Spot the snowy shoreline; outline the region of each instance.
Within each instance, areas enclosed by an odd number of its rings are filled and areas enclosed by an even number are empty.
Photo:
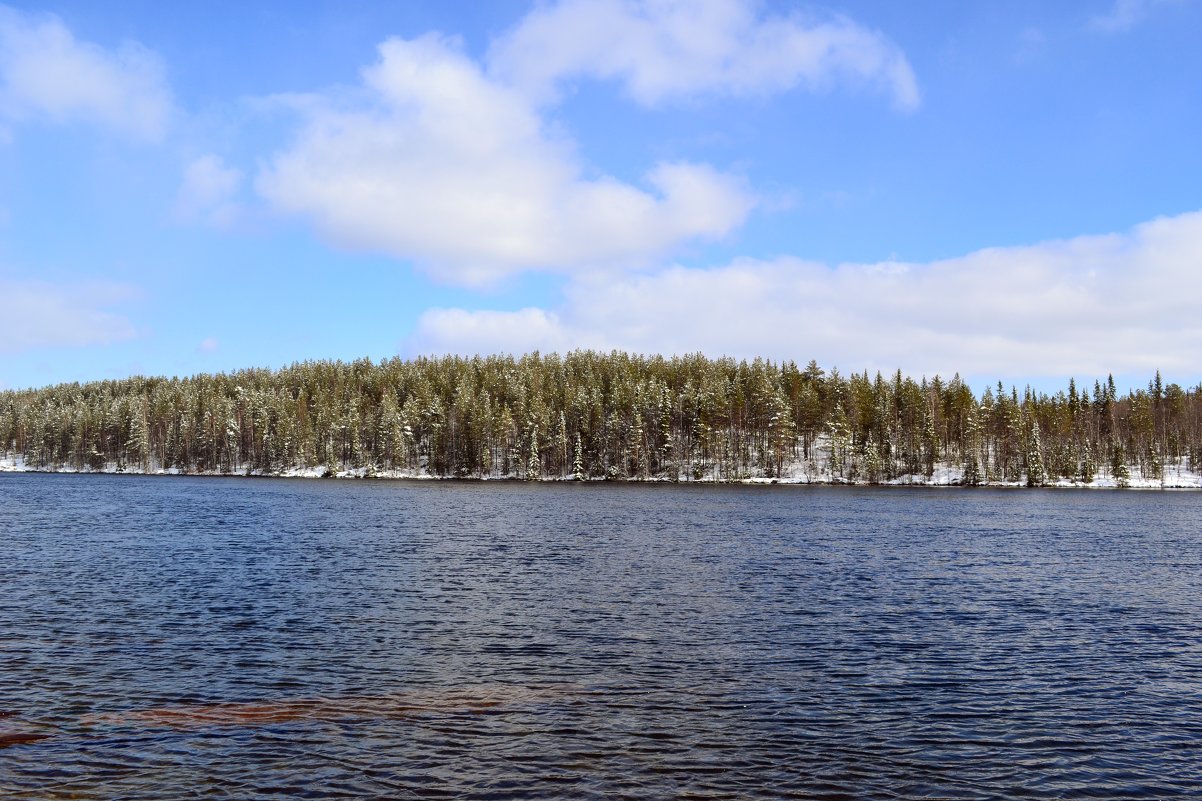
[[[930,479],[918,473],[881,481],[849,480],[824,471],[806,471],[800,464],[783,476],[672,478],[663,476],[614,478],[592,477],[579,481],[570,476],[545,476],[536,480],[542,483],[669,483],[711,485],[762,485],[949,488],[997,488],[1030,489],[1024,481],[986,481],[970,486],[961,482],[963,470],[957,466],[943,464],[937,466]],[[141,467],[110,463],[98,470],[65,465],[38,467],[27,465],[21,457],[0,456],[0,473],[20,473],[223,477],[230,478],[279,478],[450,481],[506,481],[523,482],[529,479],[512,475],[440,476],[418,471],[354,468],[332,471],[325,467],[292,468],[276,471],[183,471],[177,468],[152,468],[144,471]],[[1161,480],[1133,476],[1122,483],[1109,476],[1099,477],[1088,483],[1060,479],[1046,482],[1034,488],[1073,489],[1202,489],[1202,475],[1182,467],[1165,468],[1164,476]]]

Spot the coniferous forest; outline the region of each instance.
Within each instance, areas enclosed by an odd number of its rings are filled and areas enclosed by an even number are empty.
[[[1073,383],[1052,395],[996,385],[977,392],[956,376],[949,379],[828,371],[811,361],[808,365],[687,356],[674,358],[579,351],[566,354],[341,362],[304,362],[276,371],[260,369],[179,379],[141,377],[0,393],[0,456],[25,469],[149,472],[416,476],[543,479],[710,480],[780,479],[855,482],[1087,484],[1104,477],[1120,487],[1137,479],[1157,481],[1202,467],[1202,386],[1163,385],[1158,372],[1145,388],[1119,395],[1111,378],[1080,387]]]

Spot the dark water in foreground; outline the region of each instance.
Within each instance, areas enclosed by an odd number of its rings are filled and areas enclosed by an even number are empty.
[[[41,799],[322,798],[1164,798],[1202,795],[1202,495],[1190,492],[993,491],[340,482],[0,475],[0,746],[0,797]]]

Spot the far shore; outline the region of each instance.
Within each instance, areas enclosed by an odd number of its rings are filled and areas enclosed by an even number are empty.
[[[964,484],[960,469],[948,466],[937,468],[930,478],[920,474],[903,475],[889,480],[873,481],[844,478],[820,471],[811,474],[798,468],[781,477],[759,476],[704,476],[700,477],[632,476],[592,476],[580,478],[570,475],[544,476],[534,479],[513,475],[437,475],[419,471],[360,468],[333,469],[326,467],[293,468],[275,471],[248,470],[228,471],[186,471],[175,468],[154,468],[147,470],[134,466],[110,464],[99,470],[66,465],[36,467],[25,464],[19,457],[2,457],[0,461],[0,473],[21,473],[83,475],[183,476],[221,478],[292,478],[342,480],[424,481],[611,484],[753,485],[945,488],[1064,489],[1104,490],[1109,489],[1172,490],[1202,489],[1202,475],[1183,469],[1166,470],[1162,480],[1135,476],[1121,481],[1108,476],[1096,478],[1088,483],[1060,478],[1030,487],[1025,481],[984,481],[974,484]]]

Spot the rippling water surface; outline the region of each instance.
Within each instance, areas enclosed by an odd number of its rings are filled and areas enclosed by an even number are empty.
[[[41,799],[324,798],[1197,798],[1202,790],[1202,494],[1165,492],[991,491],[364,482],[0,475],[0,797]]]

